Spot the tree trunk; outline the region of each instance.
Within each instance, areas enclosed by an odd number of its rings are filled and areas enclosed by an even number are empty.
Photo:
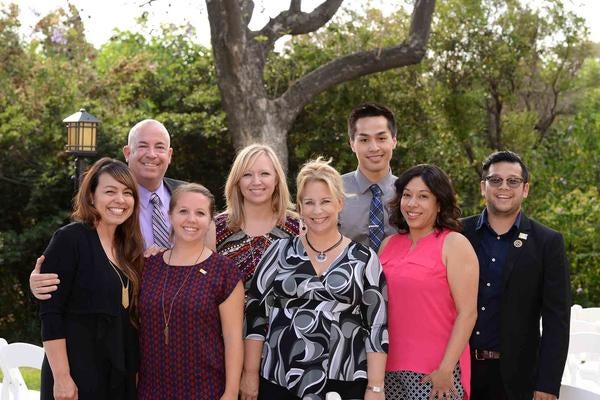
[[[415,0],[409,37],[406,41],[392,47],[368,50],[342,56],[317,68],[293,83],[280,97],[273,99],[268,97],[263,77],[265,61],[278,39],[287,34],[295,35],[313,32],[328,22],[339,8],[343,0],[325,0],[310,13],[301,11],[301,0],[291,0],[288,9],[273,18],[259,31],[251,31],[248,27],[255,6],[253,0],[206,0],[211,33],[211,42],[216,66],[217,78],[230,133],[235,147],[239,149],[249,144],[260,142],[272,146],[286,170],[288,161],[287,135],[296,117],[307,103],[320,93],[337,84],[366,75],[420,62],[425,53],[425,48],[429,35],[435,0]]]
[[[278,156],[283,167],[286,172],[288,163],[287,133],[290,129],[296,115],[289,110],[281,109],[275,101],[263,98],[250,102],[238,102],[232,101],[227,116],[228,125],[233,134],[233,144],[237,150],[254,143],[260,143],[270,145]]]

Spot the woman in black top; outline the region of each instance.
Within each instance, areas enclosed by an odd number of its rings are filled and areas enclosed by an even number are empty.
[[[86,174],[76,196],[72,217],[74,222],[57,230],[46,250],[42,272],[56,273],[62,278],[58,289],[49,300],[39,302],[42,325],[42,337],[46,354],[42,368],[41,399],[135,399],[135,374],[138,368],[138,351],[137,336],[131,313],[136,307],[143,256],[143,242],[139,227],[139,208],[137,187],[133,177],[123,162],[103,157],[95,163]]]

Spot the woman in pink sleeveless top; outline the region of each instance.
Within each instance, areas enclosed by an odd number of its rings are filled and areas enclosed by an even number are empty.
[[[388,285],[389,298],[388,307],[389,350],[386,368],[385,389],[386,399],[420,400],[425,399],[469,399],[470,363],[468,341],[476,319],[476,308],[478,281],[478,263],[476,255],[468,240],[458,232],[461,227],[459,220],[460,213],[450,179],[442,170],[433,165],[421,164],[406,170],[395,182],[396,196],[390,204],[390,223],[398,228],[399,233],[386,238],[380,249],[380,258]]]

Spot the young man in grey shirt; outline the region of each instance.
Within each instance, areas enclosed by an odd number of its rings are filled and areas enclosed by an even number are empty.
[[[358,169],[342,176],[346,195],[344,207],[340,215],[340,229],[343,234],[354,240],[370,247],[377,251],[384,237],[396,232],[388,223],[389,216],[386,205],[394,196],[395,191],[393,185],[397,177],[391,173],[390,162],[393,151],[397,143],[397,132],[394,114],[387,108],[378,104],[366,103],[355,108],[351,113],[348,119],[348,125],[349,143],[358,160]]]

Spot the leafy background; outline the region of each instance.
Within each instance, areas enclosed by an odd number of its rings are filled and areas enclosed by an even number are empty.
[[[426,59],[419,65],[376,74],[339,85],[314,99],[300,115],[289,134],[289,184],[304,161],[317,155],[331,156],[340,172],[356,169],[356,160],[347,143],[345,116],[356,105],[367,100],[386,104],[395,111],[399,127],[399,143],[391,166],[396,174],[416,163],[428,162],[438,164],[452,177],[465,215],[479,212],[483,206],[478,186],[481,161],[494,149],[511,149],[522,154],[532,172],[530,195],[525,204],[526,212],[564,234],[571,266],[574,302],[587,306],[600,306],[600,45],[587,41],[587,30],[581,17],[566,11],[561,0],[548,0],[540,10],[532,10],[518,0],[450,0],[438,2]],[[38,22],[35,37],[23,38],[19,32],[19,11],[17,5],[0,5],[0,244],[0,336],[12,341],[39,342],[39,325],[35,303],[28,291],[28,277],[36,257],[43,252],[53,231],[68,221],[73,189],[73,161],[64,152],[65,130],[61,119],[83,107],[103,121],[99,131],[98,156],[111,155],[119,158],[130,126],[147,116],[163,121],[171,134],[174,156],[168,176],[203,183],[216,194],[219,206],[223,206],[223,187],[234,153],[221,105],[210,49],[192,42],[190,26],[165,26],[150,37],[126,31],[116,33],[110,41],[97,50],[86,40],[78,10],[72,7],[48,14]],[[264,78],[272,95],[282,93],[296,78],[343,53],[393,44],[406,33],[410,17],[401,9],[387,16],[374,8],[360,11],[344,10],[331,24],[313,34],[295,37],[278,53],[271,54]]]

